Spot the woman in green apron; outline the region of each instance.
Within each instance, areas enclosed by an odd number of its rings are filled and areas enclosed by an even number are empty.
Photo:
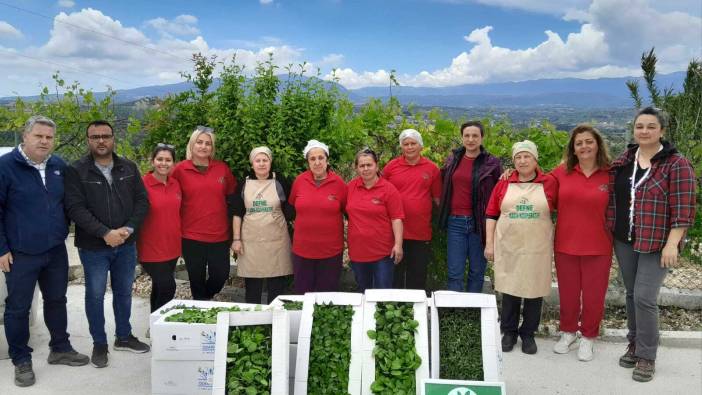
[[[287,284],[287,276],[293,274],[290,237],[288,231],[288,221],[294,217],[294,209],[288,202],[289,190],[288,183],[280,179],[271,171],[272,153],[268,147],[257,147],[252,150],[249,156],[253,171],[242,181],[235,194],[233,226],[233,240],[231,248],[237,257],[237,275],[245,280],[245,299],[247,303],[261,303],[264,279],[267,283],[267,304],[284,291]]]
[[[546,177],[538,167],[538,153],[536,145],[528,139],[514,144],[512,148],[512,157],[516,170],[508,179],[500,180],[493,191],[486,212],[486,238],[485,257],[490,261],[494,261],[495,289],[502,294],[502,310],[501,329],[503,333],[502,348],[505,352],[511,351],[517,341],[517,334],[522,339],[522,352],[533,355],[538,350],[533,336],[539,326],[543,296],[550,294],[551,284],[551,270],[553,250],[553,226],[551,215],[556,188],[555,182],[552,177]],[[520,311],[522,309],[522,324],[518,327]]]

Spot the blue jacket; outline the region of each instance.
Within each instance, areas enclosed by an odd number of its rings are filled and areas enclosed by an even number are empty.
[[[68,233],[68,223],[64,210],[64,172],[66,168],[65,162],[57,156],[52,155],[46,164],[46,187],[43,185],[39,171],[27,163],[17,147],[13,151],[0,157],[0,255],[4,255],[9,251],[13,253],[19,252],[32,255],[41,254],[64,242]]]

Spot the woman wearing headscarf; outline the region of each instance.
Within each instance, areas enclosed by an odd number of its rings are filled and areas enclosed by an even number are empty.
[[[543,174],[538,167],[538,153],[536,145],[527,139],[512,145],[512,158],[517,170],[507,179],[500,180],[493,191],[486,210],[486,238],[485,257],[489,260],[494,260],[495,290],[502,294],[502,317],[500,325],[502,333],[502,350],[506,352],[511,351],[516,343],[518,334],[522,341],[522,351],[528,355],[538,352],[534,337],[540,321],[543,297],[549,294],[551,289],[551,267],[553,255],[553,226],[551,215],[556,189],[555,180]],[[522,323],[519,327],[521,309]]]
[[[344,242],[344,232],[343,213],[346,203],[346,186],[343,180],[329,168],[329,146],[316,140],[310,140],[302,152],[308,164],[308,170],[299,175],[293,183],[288,201],[295,209],[296,214],[292,245],[294,276],[294,291],[298,294],[309,292],[326,292],[337,291],[342,266]]]
[[[633,133],[634,141],[620,157],[612,163],[610,170],[610,197],[607,215],[607,223],[614,236],[614,248],[626,291],[626,307],[629,344],[625,353],[619,360],[620,367],[633,368],[632,378],[636,381],[645,382],[653,380],[659,338],[657,297],[669,268],[677,266],[681,246],[687,229],[693,225],[695,216],[695,197],[696,181],[693,166],[671,143],[663,139],[667,126],[667,115],[656,108],[648,107],[639,111],[633,121]]]
[[[284,292],[287,283],[287,276],[293,273],[292,264],[290,238],[288,230],[288,221],[294,217],[294,208],[288,203],[289,191],[289,184],[278,177],[271,169],[273,158],[271,150],[267,147],[261,146],[251,150],[249,157],[252,168],[251,172],[241,183],[235,194],[234,202],[233,237],[231,248],[237,257],[237,275],[244,278],[246,303],[260,304],[264,281],[267,283],[267,304]]]
[[[216,294],[220,292],[229,276],[230,263],[229,244],[231,233],[228,204],[237,184],[235,179],[226,163],[215,159],[215,135],[213,129],[205,126],[198,126],[192,133],[186,149],[186,160],[177,164],[171,176],[180,183],[182,193],[181,216],[182,242],[182,253],[186,264],[192,296],[196,300],[210,300]]]
[[[432,203],[438,205],[441,192],[441,178],[439,168],[431,161],[422,156],[423,142],[421,134],[413,129],[406,129],[399,134],[399,144],[403,155],[388,162],[382,172],[382,177],[394,185],[400,194],[405,212],[405,219],[403,223],[403,260],[395,267],[394,276],[394,288],[425,289],[427,269],[430,260],[432,231],[431,226]]]

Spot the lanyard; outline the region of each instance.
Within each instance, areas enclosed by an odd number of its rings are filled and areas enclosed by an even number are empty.
[[[652,163],[641,178],[636,182],[636,175],[638,167],[638,161],[640,149],[638,147],[635,156],[634,164],[631,179],[630,195],[629,220],[629,225],[628,240],[631,241],[633,231],[634,227],[635,205],[635,193],[637,188],[646,180],[650,173],[653,166]],[[662,150],[663,146],[661,145],[658,150],[659,153]]]

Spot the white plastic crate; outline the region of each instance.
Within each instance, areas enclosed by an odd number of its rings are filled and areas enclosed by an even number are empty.
[[[290,324],[290,342],[293,344],[297,344],[302,314],[302,310],[284,310],[288,313]],[[272,308],[283,309],[284,301],[299,301],[304,303],[308,297],[305,295],[280,295],[273,300],[269,305]]]
[[[354,313],[351,326],[351,359],[349,369],[349,378],[348,393],[356,395],[361,393],[363,352],[363,320],[364,314],[363,307],[363,294],[353,293],[331,292],[327,293],[307,293],[308,298],[303,307],[297,351],[297,359],[295,367],[295,395],[306,395],[308,378],[309,358],[311,343],[311,334],[313,322],[314,305],[323,304],[333,303],[334,305],[353,306]]]
[[[229,328],[235,326],[272,325],[272,361],[271,384],[271,394],[282,395],[289,395],[289,321],[288,314],[281,310],[267,311],[225,312],[218,313],[214,375],[212,395],[224,395],[226,391],[226,378],[227,352],[229,333]]]
[[[214,360],[216,334],[216,324],[170,322],[166,321],[167,317],[182,312],[181,308],[165,312],[152,326],[150,334],[152,345],[152,359],[159,360]],[[220,307],[232,307],[237,306],[243,309],[254,309],[259,305],[232,303],[228,303],[225,305],[209,306],[205,308]]]
[[[431,309],[431,378],[440,379],[440,341],[438,308],[481,308],[481,341],[484,381],[493,382],[502,382],[502,354],[498,321],[498,315],[495,295],[475,293],[448,291],[437,291],[432,294],[433,303]]]
[[[152,394],[205,395],[211,395],[214,373],[214,361],[183,361],[151,360],[151,376]]]
[[[430,377],[429,364],[428,328],[427,299],[425,291],[421,290],[379,289],[373,289],[365,291],[363,340],[362,395],[372,395],[371,385],[375,379],[375,360],[373,354],[373,350],[375,346],[375,341],[367,336],[367,330],[376,330],[374,317],[377,302],[408,302],[414,304],[414,318],[419,324],[415,336],[415,349],[421,359],[421,364],[415,374],[415,381],[417,390],[421,388],[422,380]]]

